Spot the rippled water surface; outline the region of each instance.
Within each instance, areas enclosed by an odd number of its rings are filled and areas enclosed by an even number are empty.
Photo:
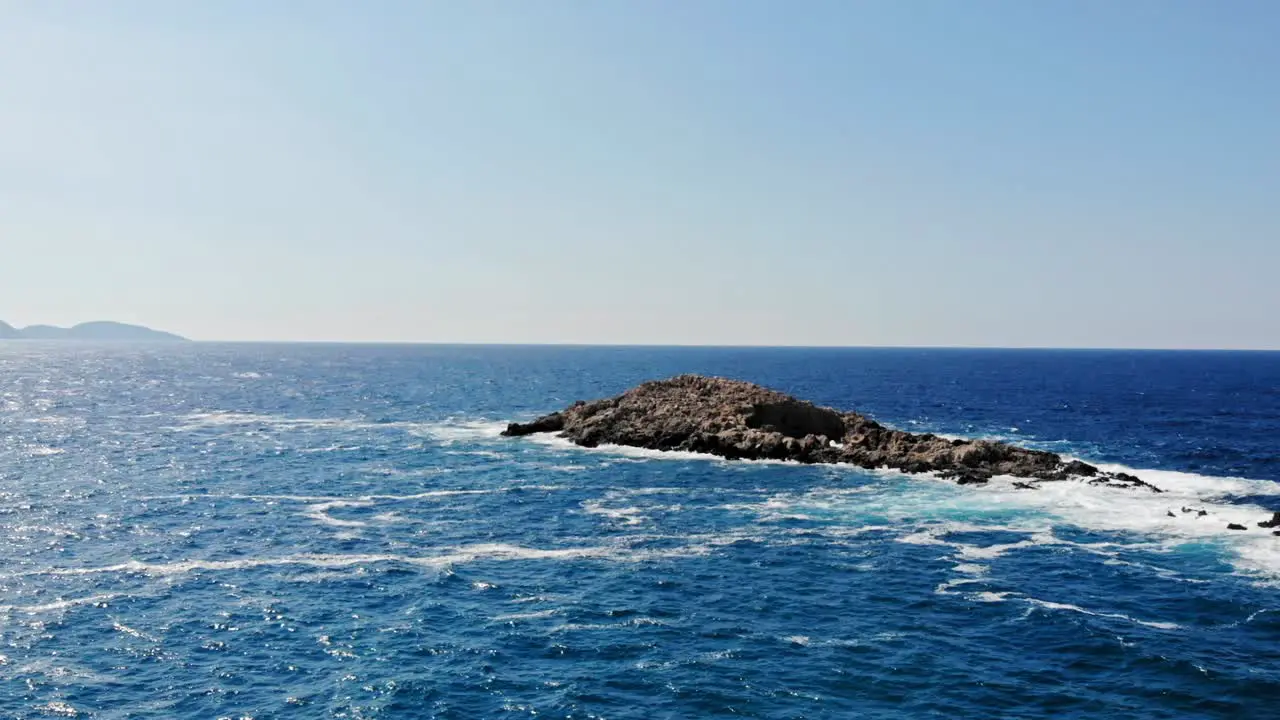
[[[1280,691],[1280,539],[1255,524],[1280,505],[1280,353],[555,348],[202,345],[108,347],[7,343],[0,353],[0,717],[194,718],[763,717],[1275,718]],[[1126,468],[1167,490],[1163,495],[1062,483],[1037,491],[1016,490],[1006,478],[982,487],[852,468],[721,461],[624,449],[581,450],[550,438],[501,439],[502,423],[623,390],[639,381],[693,370],[747,379],[912,430],[1004,439]]]

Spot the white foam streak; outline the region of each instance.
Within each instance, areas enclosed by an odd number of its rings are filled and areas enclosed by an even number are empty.
[[[955,592],[955,588],[982,583],[985,579],[974,577],[952,579],[935,587],[935,593],[941,595],[962,595],[967,599],[978,602],[990,603],[1005,602],[1012,600],[1025,602],[1033,606],[1051,610],[1070,611],[1092,616],[1122,620],[1153,628],[1165,630],[1173,630],[1182,629],[1180,624],[1169,622],[1142,620],[1125,614],[1094,611],[1073,604],[1053,602],[1007,592],[980,591],[968,593]]]
[[[448,444],[459,441],[494,439],[498,438],[506,427],[506,423],[480,420],[470,421],[447,421],[440,423],[412,423],[394,424],[405,428],[412,434],[428,437]]]
[[[509,622],[538,619],[549,617],[561,613],[560,609],[553,609],[498,615],[491,618],[492,622]]]
[[[274,432],[324,429],[346,431],[377,429],[395,429],[404,431],[412,435],[434,439],[449,444],[456,441],[492,438],[497,438],[505,427],[504,423],[481,420],[447,420],[443,422],[375,422],[354,418],[306,418],[267,414],[216,411],[186,415],[184,423],[172,429],[183,431],[220,427],[257,426]]]
[[[149,635],[138,630],[115,621],[113,624],[113,629],[119,632],[144,640],[152,642],[160,642],[159,638]]]
[[[1182,628],[1179,624],[1168,622],[1161,622],[1141,620],[1121,613],[1109,613],[1092,611],[1072,604],[1052,602],[1029,597],[1019,599],[1036,606],[1048,609],[1068,611],[1094,616],[1128,621],[1148,627],[1166,630],[1174,630]]]
[[[793,460],[759,458],[755,459],[729,459],[714,454],[677,450],[659,450],[607,443],[592,447],[585,447],[552,433],[539,433],[526,436],[521,439],[561,451],[600,454],[636,462],[659,460],[709,463],[731,468],[748,468],[764,466],[786,466],[890,476],[902,476],[903,472],[887,468],[877,469],[867,469],[856,465],[843,463],[809,464]]]
[[[984,582],[981,578],[966,577],[964,578],[956,578],[939,584],[935,589],[935,593],[941,595],[953,595],[952,589],[961,586]]]
[[[654,460],[652,459],[673,460],[727,462],[722,458],[710,454],[679,451],[664,451],[610,444],[603,444],[593,448],[584,447],[551,433],[542,433],[525,436],[526,440],[555,449],[568,451],[601,453],[635,459]]]
[[[1041,534],[1030,539],[1013,543],[982,546],[956,544],[959,557],[967,559],[990,559],[998,557],[1012,550],[1044,545],[1058,544],[1059,540],[1047,534]],[[957,569],[964,567],[969,568],[973,565],[957,565]]]
[[[356,508],[369,507],[373,503],[365,501],[337,500],[308,506],[303,515],[322,524],[337,527],[350,528],[368,526],[365,522],[335,518],[328,514],[330,510],[337,508],[356,507]]]
[[[483,495],[511,492],[528,491],[553,491],[566,490],[567,486],[557,485],[514,485],[495,489],[446,489],[425,491],[418,493],[397,495],[393,494],[366,494],[350,496],[315,495],[214,493],[177,495],[164,495],[144,496],[137,499],[144,501],[167,500],[180,500],[186,502],[201,500],[239,500],[259,502],[337,503],[410,502],[420,500],[432,500],[460,496]]]
[[[298,450],[299,453],[308,454],[336,452],[353,452],[361,449],[361,446],[347,446],[335,444],[329,446],[314,448],[303,448]]]
[[[61,610],[82,605],[93,605],[105,603],[119,596],[115,593],[106,593],[80,598],[64,599],[42,604],[24,606],[20,605],[0,605],[0,613],[37,614]]]
[[[337,569],[376,564],[399,564],[439,570],[480,560],[516,561],[598,559],[612,561],[641,561],[655,558],[686,557],[707,552],[716,543],[708,542],[704,544],[660,550],[638,550],[625,545],[613,546],[591,546],[542,549],[499,543],[480,544],[457,547],[446,553],[430,556],[411,556],[391,554],[327,554],[309,553],[267,558],[245,558],[233,560],[190,560],[167,563],[147,563],[135,560],[106,566],[78,568],[51,568],[20,573],[15,575],[80,576],[106,574],[139,574],[157,577],[171,577],[199,571],[232,571],[260,568],[296,566],[323,569]]]
[[[661,626],[667,624],[659,620],[646,617],[639,617],[616,623],[602,623],[598,624],[586,623],[570,623],[551,628],[550,633],[585,631],[611,630],[649,626]]]
[[[56,716],[74,718],[79,716],[79,711],[73,706],[65,702],[59,701],[52,701],[35,707],[35,709],[39,710],[46,714]]]
[[[1249,616],[1243,623],[1247,624],[1251,622],[1260,615],[1265,613],[1272,612],[1280,612],[1280,610],[1269,608],[1260,610],[1256,611]]]
[[[624,507],[612,508],[604,505],[605,500],[589,500],[581,503],[582,511],[588,514],[606,517],[626,525],[638,525],[650,519],[640,507]]]

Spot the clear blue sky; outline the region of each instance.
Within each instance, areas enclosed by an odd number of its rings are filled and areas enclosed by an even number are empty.
[[[0,2],[0,318],[17,325],[107,319],[138,322],[204,339],[1280,348],[1280,2],[1156,0],[854,1],[446,2],[170,2]]]

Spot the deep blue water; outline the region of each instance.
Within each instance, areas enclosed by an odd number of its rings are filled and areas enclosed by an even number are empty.
[[[1280,354],[1044,351],[558,348],[205,345],[104,347],[10,343],[0,351],[0,717],[193,718],[769,717],[1121,718],[1276,717],[1280,690],[1280,540],[1255,524],[1280,505]],[[1169,491],[1160,495],[1066,483],[1022,492],[1003,480],[984,487],[847,468],[721,461],[617,449],[586,450],[547,440],[498,438],[501,424],[682,371],[744,378],[912,430],[995,437],[1128,468]]]

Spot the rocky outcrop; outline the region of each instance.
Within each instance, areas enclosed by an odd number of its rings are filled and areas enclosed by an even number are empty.
[[[664,380],[647,382],[613,398],[578,403],[528,423],[510,423],[503,435],[514,436],[553,432],[579,445],[590,447],[606,444],[706,453],[732,459],[773,459],[812,463],[844,463],[866,468],[889,468],[911,473],[935,473],[963,484],[984,483],[998,475],[1023,477],[1020,487],[1033,489],[1043,482],[1078,479],[1094,484],[1162,491],[1130,474],[1105,472],[1081,461],[1068,461],[1055,454],[987,440],[948,439],[929,434],[914,434],[889,428],[860,414],[821,407],[751,383],[715,377],[684,375]]]

